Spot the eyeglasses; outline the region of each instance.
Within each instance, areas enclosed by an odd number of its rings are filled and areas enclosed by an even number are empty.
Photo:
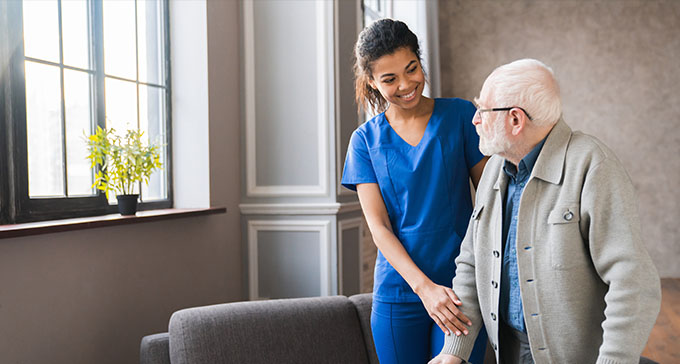
[[[483,109],[477,108],[477,113],[476,111],[475,117],[479,117],[481,121],[481,114],[485,112],[503,111],[507,111],[511,110],[515,108],[522,110],[525,114],[529,120],[533,121],[533,119],[528,113],[528,112],[521,107],[515,106],[511,107],[495,108]]]

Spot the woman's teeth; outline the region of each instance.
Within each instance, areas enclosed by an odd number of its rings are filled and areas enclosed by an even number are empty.
[[[413,90],[413,91],[408,94],[399,96],[401,98],[406,99],[410,99],[415,96],[416,89]]]

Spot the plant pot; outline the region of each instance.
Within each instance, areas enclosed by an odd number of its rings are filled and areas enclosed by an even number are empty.
[[[130,216],[136,214],[137,208],[138,194],[132,194],[130,195],[117,195],[116,197],[118,201],[118,209],[120,214],[124,216]]]

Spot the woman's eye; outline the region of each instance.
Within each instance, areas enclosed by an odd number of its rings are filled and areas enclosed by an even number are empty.
[[[383,82],[388,84],[393,82],[396,79],[394,78],[391,78],[383,80]]]
[[[417,66],[415,66],[406,72],[411,73],[415,72],[416,68],[417,70]]]

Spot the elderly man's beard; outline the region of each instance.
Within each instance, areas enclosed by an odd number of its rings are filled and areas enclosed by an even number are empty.
[[[509,150],[511,146],[510,143],[505,136],[505,123],[501,120],[496,120],[490,133],[491,135],[487,135],[483,131],[480,123],[477,127],[476,130],[480,137],[479,148],[481,153],[487,156],[490,156],[494,154],[500,154]]]

